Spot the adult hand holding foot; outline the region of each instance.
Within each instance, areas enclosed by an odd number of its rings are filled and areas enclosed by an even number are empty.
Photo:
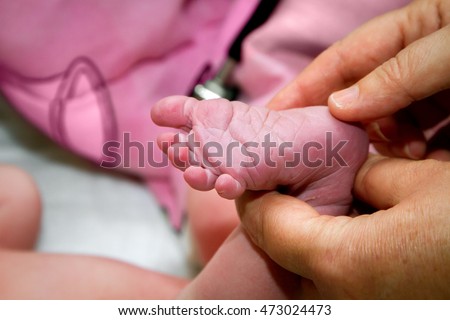
[[[324,298],[450,298],[450,205],[448,194],[450,187],[450,163],[431,160],[418,161],[372,156],[363,166],[357,175],[355,185],[355,195],[380,210],[372,215],[362,215],[354,217],[344,216],[334,217],[322,215],[301,200],[274,192],[264,193],[248,192],[236,202],[244,227],[254,242],[281,266],[310,280],[310,285],[301,289],[306,297],[320,296]]]
[[[450,0],[416,0],[407,6],[374,19],[335,44],[325,51],[289,85],[285,88],[271,101],[270,106],[275,109],[281,109],[324,104],[327,99],[331,113],[337,118],[344,121],[362,121],[366,126],[370,136],[377,149],[384,154],[417,159],[426,157],[446,160],[450,159],[449,144],[450,128],[449,124],[442,126],[442,121],[449,118],[450,111],[450,90],[443,91],[450,88]]]

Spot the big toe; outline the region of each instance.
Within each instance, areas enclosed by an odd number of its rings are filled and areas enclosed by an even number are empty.
[[[190,130],[192,126],[191,121],[192,110],[195,104],[198,103],[198,100],[189,97],[181,96],[171,96],[163,99],[159,101],[152,107],[151,112],[151,118],[157,125],[169,127],[185,129],[186,130]]]

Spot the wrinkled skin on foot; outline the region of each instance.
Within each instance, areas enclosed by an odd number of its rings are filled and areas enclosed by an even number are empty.
[[[165,133],[158,138],[158,144],[175,166],[184,171],[185,180],[194,188],[203,191],[214,189],[223,197],[229,199],[237,198],[246,190],[272,190],[277,189],[306,201],[321,213],[333,215],[346,214],[352,201],[351,190],[355,174],[366,158],[368,149],[368,139],[363,130],[357,126],[339,121],[329,114],[327,107],[315,107],[275,111],[262,107],[249,106],[240,102],[221,99],[203,101],[181,96],[172,96],[159,101],[151,110],[152,120],[159,125],[181,129],[183,133]]]

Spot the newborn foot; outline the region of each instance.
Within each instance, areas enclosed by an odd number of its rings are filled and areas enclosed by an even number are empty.
[[[165,133],[158,138],[158,144],[174,165],[184,171],[184,177],[188,184],[197,190],[206,191],[214,188],[223,197],[229,199],[237,198],[246,190],[278,190],[297,197],[309,203],[322,213],[335,215],[346,213],[352,200],[351,191],[355,174],[367,156],[368,140],[364,131],[359,127],[338,121],[330,115],[327,107],[315,107],[273,111],[263,107],[252,107],[240,102],[221,99],[203,101],[181,96],[172,96],[159,101],[153,108],[151,113],[155,124],[182,129],[186,133]]]

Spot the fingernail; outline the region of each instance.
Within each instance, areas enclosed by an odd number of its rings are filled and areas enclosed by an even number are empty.
[[[416,160],[422,159],[424,157],[426,149],[425,143],[417,141],[413,141],[405,145],[403,150],[405,154],[411,159]]]
[[[337,108],[346,108],[350,107],[353,102],[358,98],[359,94],[359,88],[356,84],[346,89],[333,93],[330,97],[330,98],[333,102]]]
[[[380,142],[388,142],[392,141],[388,138],[386,136],[381,130],[380,125],[376,122],[371,122],[367,130],[369,134],[369,138],[370,137],[372,132],[380,139]]]

